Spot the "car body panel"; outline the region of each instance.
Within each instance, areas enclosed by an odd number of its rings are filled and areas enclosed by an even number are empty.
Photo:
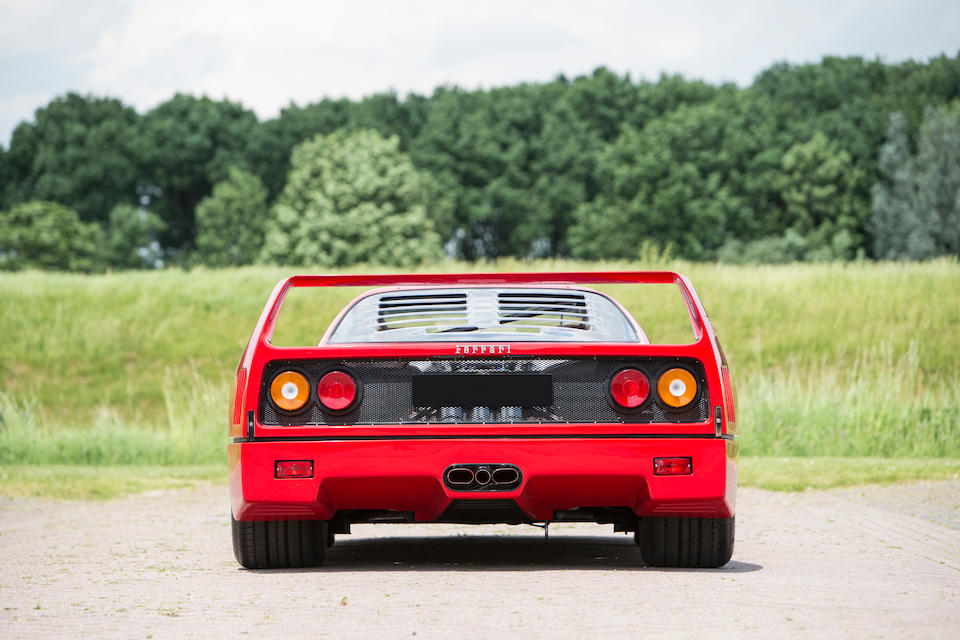
[[[588,507],[629,507],[637,516],[656,515],[731,517],[735,509],[736,462],[735,443],[715,438],[515,438],[385,439],[236,443],[230,445],[230,477],[233,513],[236,520],[291,519],[330,519],[341,509],[360,509],[414,512],[417,522],[436,522],[454,499],[513,499],[532,521],[552,521],[556,511]],[[455,463],[510,463],[524,471],[521,487],[505,492],[457,492],[445,487],[441,477],[445,469]],[[692,457],[693,473],[687,476],[653,476],[653,458],[661,456]],[[312,460],[314,467],[313,479],[275,479],[274,464],[278,460]]]

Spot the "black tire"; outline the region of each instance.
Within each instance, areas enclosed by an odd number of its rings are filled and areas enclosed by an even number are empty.
[[[642,517],[634,537],[640,546],[641,559],[649,566],[656,567],[715,568],[724,566],[731,558],[734,545],[735,518],[651,517]]]
[[[328,525],[326,536],[326,547],[332,547],[335,542],[335,533]]]
[[[231,517],[234,553],[237,561],[243,566],[250,569],[296,568],[320,566],[326,558],[327,521],[237,521]]]

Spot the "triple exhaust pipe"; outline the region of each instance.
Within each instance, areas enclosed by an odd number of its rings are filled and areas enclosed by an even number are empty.
[[[459,491],[501,491],[512,490],[520,485],[522,478],[519,468],[513,465],[505,464],[457,464],[447,468],[443,474],[444,481],[448,488]]]

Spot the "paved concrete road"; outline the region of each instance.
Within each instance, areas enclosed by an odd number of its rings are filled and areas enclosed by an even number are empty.
[[[959,638],[960,626],[960,481],[892,487],[794,494],[741,490],[734,561],[721,570],[656,570],[642,567],[631,535],[613,534],[609,526],[574,524],[552,527],[547,542],[541,530],[529,526],[383,525],[354,526],[354,536],[340,537],[321,570],[249,571],[239,568],[232,556],[225,487],[140,495],[106,502],[0,500],[0,637],[224,637],[437,638],[552,637],[754,637],[789,636]]]

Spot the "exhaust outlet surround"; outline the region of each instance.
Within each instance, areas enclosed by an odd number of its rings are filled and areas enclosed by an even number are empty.
[[[519,468],[515,465],[503,463],[474,463],[472,464],[454,464],[447,468],[442,475],[445,486],[452,491],[509,491],[519,488],[522,483],[522,475]]]
[[[492,483],[499,485],[511,485],[515,483],[519,480],[519,471],[517,468],[510,466],[503,466],[494,470],[492,474]]]
[[[452,467],[445,472],[445,479],[447,483],[454,486],[461,487],[472,484],[475,480],[475,474],[472,469],[464,467]]]

